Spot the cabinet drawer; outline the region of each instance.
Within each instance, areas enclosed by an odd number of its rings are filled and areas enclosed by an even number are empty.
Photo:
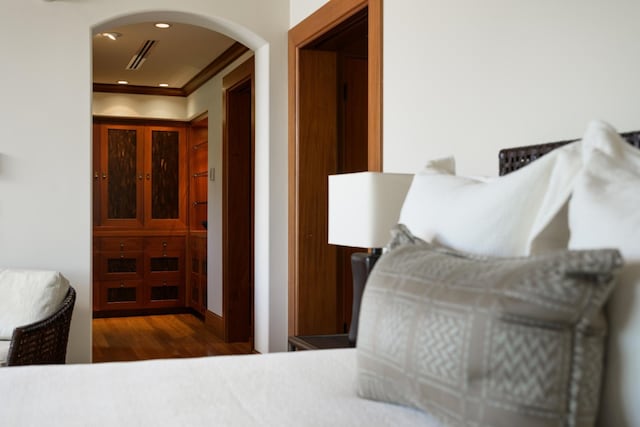
[[[149,278],[169,278],[167,277],[177,278],[184,277],[185,272],[184,259],[184,251],[148,251],[145,255],[146,275],[147,273]]]
[[[143,240],[138,237],[109,237],[99,239],[99,246],[101,251],[138,251],[143,250]]]
[[[165,237],[150,237],[145,239],[145,250],[152,251],[160,252],[165,251],[177,251],[184,250],[185,246],[185,238],[182,236],[169,236]]]
[[[138,308],[142,307],[144,298],[142,281],[138,280],[120,280],[118,281],[104,281],[99,283],[99,304],[101,310],[117,310]]]
[[[178,279],[167,279],[163,280],[150,280],[147,287],[146,304],[147,307],[175,307],[184,305],[184,284],[182,280]]]
[[[102,252],[97,256],[99,276],[100,280],[123,280],[142,279],[144,274],[144,259],[143,252]]]

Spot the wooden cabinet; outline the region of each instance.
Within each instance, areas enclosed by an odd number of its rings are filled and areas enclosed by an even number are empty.
[[[185,128],[178,126],[146,126],[102,123],[94,125],[94,138],[99,138],[94,151],[94,195],[94,209],[99,213],[94,216],[95,226],[122,228],[145,228],[149,229],[168,228],[186,228],[187,173]]]
[[[194,123],[191,128],[190,139],[189,159],[190,169],[190,183],[189,200],[190,204],[189,221],[189,227],[191,231],[202,231],[206,230],[208,195],[208,180],[209,176],[208,159],[208,132],[207,122],[206,118]]]
[[[184,265],[185,253],[185,237],[154,237],[145,239],[145,283],[147,284],[146,305],[150,308],[156,307],[161,308],[169,307],[184,306],[185,280],[185,269]]]
[[[189,237],[189,266],[188,273],[189,277],[187,291],[188,294],[187,299],[189,306],[204,316],[207,306],[207,240],[206,233],[191,233]]]
[[[188,256],[187,283],[187,304],[194,310],[204,316],[207,308],[207,222],[208,184],[210,172],[208,166],[208,117],[202,117],[191,123],[189,139],[190,143],[188,152],[190,169],[189,212]]]
[[[97,272],[97,281],[94,281],[94,292],[97,296],[97,307],[94,306],[94,310],[123,310],[141,308],[144,302],[144,291],[143,287],[144,271],[144,264],[143,241],[139,238],[124,237],[120,238],[112,237],[94,239],[95,248],[94,255],[94,268]]]
[[[94,242],[94,312],[106,312],[186,307],[186,240],[188,221],[189,166],[187,152],[187,125],[174,122],[166,123],[157,121],[152,123],[128,120],[116,120],[112,122],[100,118],[94,121],[93,200]]]
[[[185,236],[166,236],[138,237],[124,236],[122,237],[95,237],[94,267],[97,271],[97,279],[94,283],[94,292],[98,294],[94,311],[126,310],[175,307],[184,306],[185,282]]]

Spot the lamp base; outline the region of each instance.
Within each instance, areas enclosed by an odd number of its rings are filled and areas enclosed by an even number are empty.
[[[353,281],[353,299],[351,320],[348,337],[349,341],[352,346],[356,345],[357,338],[358,324],[360,305],[367,278],[379,258],[382,254],[382,249],[376,248],[370,253],[353,253],[351,257],[351,262]]]

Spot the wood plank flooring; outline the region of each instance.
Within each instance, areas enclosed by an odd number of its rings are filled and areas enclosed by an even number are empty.
[[[160,315],[93,319],[93,362],[126,361],[167,358],[177,358],[252,353],[251,343],[247,342],[237,343],[225,343],[205,327],[204,323],[196,317],[190,314]]]

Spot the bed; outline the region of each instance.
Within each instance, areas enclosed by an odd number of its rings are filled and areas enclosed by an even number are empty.
[[[38,426],[123,425],[150,426],[179,425],[352,426],[439,426],[443,425],[546,426],[585,426],[598,425],[640,426],[640,414],[635,406],[640,394],[633,380],[640,368],[630,353],[636,350],[640,305],[631,304],[640,271],[627,268],[640,260],[638,231],[627,221],[608,222],[579,190],[589,178],[586,165],[617,158],[631,177],[622,174],[621,180],[638,179],[632,169],[640,165],[640,154],[608,143],[619,135],[604,123],[592,124],[580,142],[560,144],[562,151],[543,150],[543,158],[509,178],[487,182],[456,176],[451,161],[434,161],[415,177],[388,250],[372,271],[362,304],[357,348],[268,354],[82,365],[15,367],[0,370],[0,409],[2,425]],[[540,156],[540,148],[505,150],[501,156],[520,167]],[[607,225],[602,233],[576,213],[584,209],[594,212],[596,222]],[[487,212],[478,203],[478,197],[491,202]],[[621,277],[627,282],[621,292],[616,279]],[[538,357],[538,351],[546,346],[553,351]],[[612,333],[606,342],[607,320]],[[638,142],[636,132],[627,139]],[[637,207],[637,197],[628,203]]]

